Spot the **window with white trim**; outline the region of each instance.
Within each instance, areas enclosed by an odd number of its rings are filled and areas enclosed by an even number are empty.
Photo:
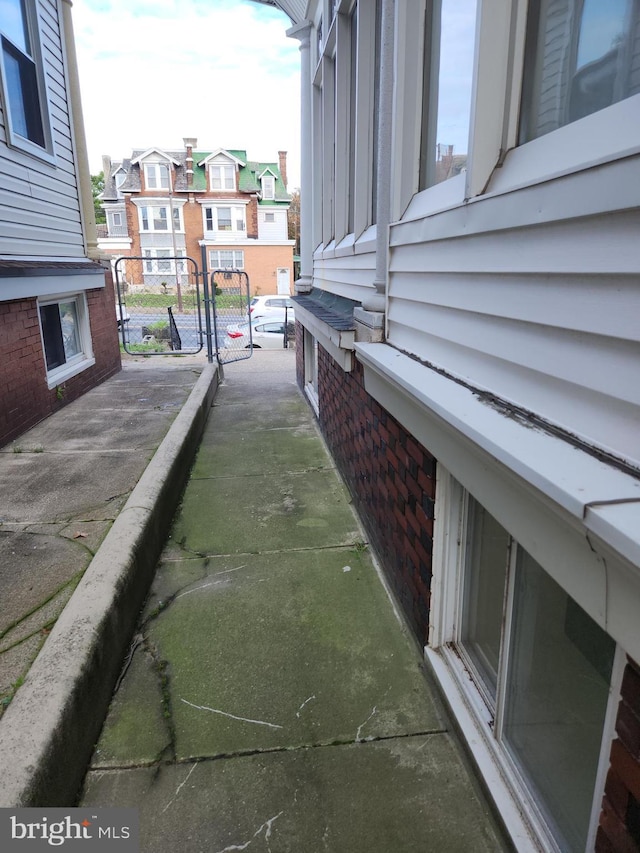
[[[41,65],[37,13],[33,0],[3,0],[0,4],[0,65],[3,101],[5,106],[9,144],[40,156],[52,153],[51,137],[45,83]]]
[[[471,112],[474,60],[474,50],[477,10],[477,0],[441,0],[430,5],[431,15],[427,17],[427,60],[425,64],[424,93],[425,98],[420,181],[422,187],[428,187],[460,174],[466,168]]]
[[[523,792],[545,833],[561,850],[584,853],[599,807],[594,802],[616,644],[480,503],[458,486],[453,490],[460,498],[460,512],[455,499],[452,503],[453,516],[459,518],[458,555],[449,555],[447,566],[459,575],[448,591],[453,600],[444,609],[453,621],[449,635],[456,653],[450,656],[449,665],[460,670],[458,682],[469,696],[469,708],[474,708],[481,728],[492,742],[508,779]]]
[[[209,165],[209,175],[210,189],[220,191],[232,191],[236,189],[236,168],[234,164],[230,163],[226,160],[223,162],[214,162]]]
[[[234,206],[220,205],[215,206],[207,206],[203,208],[203,214],[205,223],[205,231],[221,231],[246,232],[246,209],[244,205]]]
[[[38,308],[47,374],[47,381],[50,386],[71,376],[93,363],[93,356],[87,307],[85,294],[81,293],[61,296],[39,301]]]
[[[526,142],[609,106],[640,91],[640,51],[638,47],[640,32],[640,4],[635,0],[558,0],[552,3],[532,0],[529,8],[524,67],[523,96],[520,120],[520,143]]]
[[[168,165],[164,163],[144,163],[145,186],[147,190],[166,190],[170,189],[170,171]]]
[[[275,221],[275,213],[273,212],[265,212],[264,217],[265,224],[266,223],[274,223]]]
[[[177,273],[182,274],[186,273],[186,265],[184,261],[176,261],[175,258],[185,257],[185,250],[178,248],[175,251],[171,248],[144,249],[144,271],[146,275],[153,274],[173,274]]]
[[[167,205],[146,205],[139,208],[140,226],[140,230],[146,232],[168,231],[171,230],[170,222],[171,210],[173,214],[173,229],[177,231],[182,231],[182,224],[180,207],[176,206],[172,208]]]
[[[275,178],[271,175],[266,175],[261,178],[262,190],[262,198],[268,200],[273,200],[275,197]]]
[[[220,269],[231,269],[244,270],[244,251],[240,250],[210,250],[209,255],[209,264],[211,270]]]

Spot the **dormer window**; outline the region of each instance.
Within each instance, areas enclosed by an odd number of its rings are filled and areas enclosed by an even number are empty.
[[[114,177],[116,189],[119,190],[126,178],[126,174],[123,170],[119,170]]]
[[[225,191],[232,191],[236,189],[235,180],[235,174],[236,170],[234,165],[227,162],[223,163],[219,162],[215,162],[209,165],[210,187],[211,190]]]
[[[170,175],[169,168],[166,164],[160,163],[144,163],[145,186],[147,190],[159,190],[170,189]]]
[[[262,199],[273,200],[275,197],[275,178],[271,175],[266,175],[261,178],[262,184]]]

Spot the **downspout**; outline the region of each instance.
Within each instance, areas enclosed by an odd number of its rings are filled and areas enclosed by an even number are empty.
[[[300,40],[301,66],[301,176],[300,199],[300,274],[294,285],[296,294],[303,294],[311,291],[313,283],[312,220],[312,161],[311,94],[310,38],[312,29],[311,23],[304,22],[287,30],[287,36]]]
[[[389,259],[389,235],[391,200],[391,179],[393,127],[394,65],[394,37],[395,0],[381,0],[381,46],[379,62],[379,105],[377,135],[377,193],[376,216],[376,265],[374,281],[375,291],[363,300],[362,307],[353,309],[356,322],[356,339],[363,341],[380,341],[384,339]]]
[[[98,247],[93,196],[84,124],[71,8],[72,4],[71,0],[61,0],[61,7],[63,50],[65,62],[72,134],[75,157],[81,220],[86,256],[94,260],[99,260],[101,256]]]

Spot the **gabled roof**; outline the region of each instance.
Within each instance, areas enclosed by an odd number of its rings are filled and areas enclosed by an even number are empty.
[[[125,170],[127,176],[119,189],[121,193],[139,193],[142,189],[140,176],[141,162],[151,153],[161,154],[176,166],[173,192],[178,193],[190,192],[203,193],[208,190],[207,165],[216,155],[223,154],[238,165],[238,192],[260,196],[262,190],[261,177],[265,174],[271,174],[275,179],[275,198],[267,200],[259,200],[260,206],[279,206],[292,200],[283,182],[278,163],[268,163],[248,160],[246,150],[217,148],[213,151],[192,151],[193,163],[193,183],[189,186],[188,179],[185,149],[166,151],[156,148],[150,148],[145,150],[138,149],[133,151],[130,159],[112,162],[109,176],[105,176],[104,201],[116,201],[119,197],[115,182],[115,174],[121,168]]]
[[[176,166],[180,165],[179,161],[174,158],[171,154],[158,148],[150,148],[136,156],[131,162],[133,165],[137,164],[151,155],[155,154],[159,155],[163,158],[169,160]]]
[[[235,155],[241,152],[235,152],[235,154],[223,148],[220,148],[207,155],[204,159],[197,162],[197,166],[203,166],[208,164],[212,160],[221,155],[225,156],[229,159],[237,164],[238,166],[243,167],[246,165],[246,154],[244,160]],[[195,163],[195,156],[194,161]]]

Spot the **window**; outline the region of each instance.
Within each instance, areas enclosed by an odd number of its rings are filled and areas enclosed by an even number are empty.
[[[50,150],[50,143],[44,84],[38,69],[39,49],[35,11],[31,0],[0,0],[0,53],[3,95],[7,113],[9,135],[11,144],[40,155]]]
[[[547,573],[471,495],[463,495],[460,598],[457,602],[453,641],[468,677],[461,679],[467,693],[475,692],[487,710],[483,722],[512,777],[522,786],[549,834],[563,851],[585,851],[587,844],[616,644]]]
[[[637,47],[640,30],[640,4],[634,0],[557,0],[552,4],[536,0],[530,4],[525,53],[525,71],[519,142],[524,143],[609,106],[640,91],[640,63]]]
[[[267,223],[274,223],[275,221],[275,213],[273,212],[266,212],[264,216],[264,221]]]
[[[205,228],[206,231],[230,231],[243,232],[246,230],[245,221],[245,206],[213,206],[204,208]]]
[[[231,191],[236,189],[235,182],[235,174],[236,170],[234,165],[227,162],[223,163],[214,163],[209,166],[210,186],[211,190]]]
[[[240,270],[244,269],[244,252],[231,250],[211,250],[209,254],[209,262],[211,270],[220,269],[236,269]]]
[[[144,271],[145,275],[155,274],[160,275],[165,274],[186,273],[186,265],[184,261],[175,261],[174,257],[185,257],[185,249],[178,249],[174,252],[171,248],[144,249]]]
[[[167,206],[142,206],[140,209],[140,231],[166,231],[170,230],[169,222],[170,208]],[[182,230],[181,224],[180,207],[173,207],[173,226],[174,230],[178,231]]]
[[[121,213],[113,213],[111,216],[113,226],[118,227],[122,225],[122,217]]]
[[[48,381],[50,387],[84,369],[93,363],[86,303],[84,294],[75,294],[44,301],[39,303],[39,314]]]
[[[427,21],[428,60],[425,64],[424,92],[426,121],[423,130],[421,165],[421,186],[425,188],[454,177],[466,169],[471,111],[477,0],[433,0],[431,17]]]
[[[147,190],[166,189],[170,189],[170,174],[169,167],[165,164],[144,163],[145,185]]]
[[[263,199],[271,200],[275,198],[275,177],[268,175],[264,175],[261,180],[262,184],[262,195]]]

